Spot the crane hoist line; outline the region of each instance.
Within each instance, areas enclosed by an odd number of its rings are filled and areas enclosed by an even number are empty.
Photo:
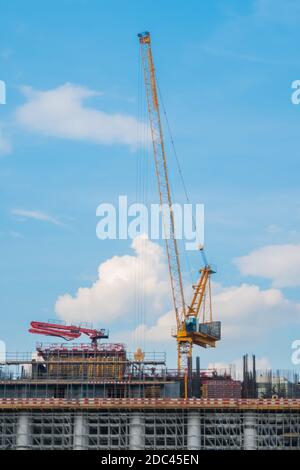
[[[185,302],[179,250],[176,237],[174,212],[172,206],[171,193],[160,111],[155,72],[151,44],[150,32],[138,33],[143,70],[147,105],[149,117],[156,175],[164,227],[168,227],[169,236],[165,238],[172,296],[176,320],[176,330],[173,334],[177,341],[177,364],[179,373],[187,366],[189,359],[192,360],[193,344],[203,347],[215,347],[216,343],[221,337],[221,323],[212,320],[210,276],[215,272],[207,262],[202,246],[204,265],[200,271],[199,281],[193,287],[194,291],[189,307]],[[209,319],[205,319],[205,307],[209,302]],[[203,310],[203,318],[201,322],[200,315]]]

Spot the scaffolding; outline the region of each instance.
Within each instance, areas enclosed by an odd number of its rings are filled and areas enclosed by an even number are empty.
[[[165,353],[128,353],[123,344],[102,344],[95,347],[88,344],[44,344],[38,343],[35,353],[7,353],[5,362],[0,365],[0,398],[63,398],[68,399],[91,398],[174,398],[183,396],[185,374],[179,375],[177,370],[167,369]],[[233,379],[229,371],[201,370],[199,363],[195,370],[191,369],[188,375],[189,387],[189,397],[206,398],[300,398],[299,375],[291,371],[257,371],[249,372],[248,367],[244,367],[243,381]]]
[[[127,409],[75,410],[29,410],[22,411],[4,410],[0,411],[0,449],[4,449],[79,450],[141,450],[177,450],[181,449],[194,450],[229,449],[233,450],[278,449],[300,449],[300,412],[293,410],[268,410],[244,411],[235,409],[227,410],[220,407],[214,410],[190,409],[187,404],[184,408],[173,410],[166,408],[141,409],[137,410]]]
[[[35,353],[7,353],[5,362],[0,365],[0,398],[63,398],[67,399],[90,398],[124,398],[139,397],[154,398],[178,396],[180,392],[180,381],[175,370],[166,370],[166,353],[144,353],[139,355],[127,352],[123,344],[101,344],[96,346],[88,344],[42,344],[38,343]]]

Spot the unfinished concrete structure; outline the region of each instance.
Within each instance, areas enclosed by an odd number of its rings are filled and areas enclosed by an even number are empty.
[[[57,344],[43,346],[39,344],[34,354],[7,354],[6,360],[0,367],[0,449],[72,449],[77,450],[100,449],[166,450],[186,449],[190,450],[207,449],[300,449],[300,401],[297,397],[298,377],[294,377],[293,386],[276,388],[282,394],[282,398],[241,398],[242,382],[233,380],[227,376],[200,370],[199,360],[190,389],[194,398],[184,399],[185,376],[178,376],[177,372],[167,369],[164,354],[129,354],[121,344],[113,344],[93,346],[76,344],[72,345]]]

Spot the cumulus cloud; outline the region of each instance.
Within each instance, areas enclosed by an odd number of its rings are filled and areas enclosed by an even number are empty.
[[[270,334],[271,330],[277,327],[299,323],[300,319],[300,305],[290,300],[286,299],[281,291],[275,288],[263,289],[256,285],[246,284],[238,286],[223,287],[217,284],[213,297],[215,317],[222,321],[222,335],[225,340],[238,339],[242,341],[254,339]]]
[[[165,258],[161,247],[143,236],[135,239],[132,244],[134,255],[115,256],[100,264],[98,271],[98,279],[89,287],[80,287],[75,295],[65,294],[57,299],[55,310],[59,317],[69,322],[77,322],[86,321],[99,322],[103,325],[115,322],[114,338],[132,345],[140,340],[151,348],[163,350],[172,343],[171,332],[175,325],[175,316],[171,307],[169,277]],[[269,337],[278,328],[285,328],[300,324],[300,304],[286,298],[279,288],[271,288],[263,289],[257,285],[244,283],[240,285],[226,286],[212,282],[214,319],[222,321],[222,346],[228,347],[239,342],[245,347],[250,349],[256,340]],[[137,296],[148,314],[139,321],[135,313]],[[191,291],[185,300],[190,300]]]
[[[113,336],[115,341],[126,344],[129,350],[133,351],[140,347],[146,351],[154,351],[157,353],[166,353],[170,359],[175,357],[176,345],[174,338],[172,336],[172,331],[175,330],[175,318],[173,310],[170,310],[156,318],[150,317],[144,322],[139,324],[134,328],[129,327],[120,331],[114,331]]]
[[[276,289],[260,289],[257,285],[243,284],[239,286],[233,286],[225,287],[220,284],[212,283],[213,295],[213,305],[214,319],[222,321],[222,342],[230,344],[232,340],[251,343],[255,339],[271,332],[270,327],[275,328],[290,321],[296,322],[300,322],[300,305],[286,299],[280,290]],[[122,340],[126,342],[131,342],[136,338],[142,338],[148,343],[155,345],[159,343],[162,344],[171,339],[171,331],[176,325],[174,312],[172,310],[162,314],[158,319],[147,324],[139,324],[133,332],[127,331],[122,334]],[[190,299],[186,295],[186,300]]]
[[[300,304],[285,298],[282,292],[276,288],[262,289],[258,285],[246,284],[227,287],[213,283],[213,305],[214,319],[222,322],[222,347],[229,350],[233,344],[241,344],[245,350],[251,350],[256,341],[270,340],[274,331],[279,328],[283,329],[295,324],[298,329],[300,322]],[[163,350],[172,342],[171,332],[175,327],[175,317],[173,309],[153,320],[149,318],[149,322],[138,325],[133,331],[127,330],[119,334],[120,341],[132,344],[139,341],[144,342],[151,348]],[[263,369],[268,368],[268,363],[261,361],[257,367]],[[229,366],[222,363],[216,365],[223,370]],[[238,364],[234,362],[236,370],[238,370]]]
[[[133,240],[132,247],[135,253],[134,255],[115,256],[99,265],[98,272],[98,279],[89,287],[79,288],[75,296],[68,294],[60,296],[56,302],[55,309],[58,315],[66,321],[91,321],[96,322],[100,321],[104,324],[110,323],[119,318],[125,318],[133,315],[137,298],[141,300],[153,318],[165,310],[170,297],[168,273],[162,248],[148,239],[143,235]]]
[[[44,91],[35,90],[30,87],[23,87],[22,90],[27,102],[18,108],[16,112],[16,118],[18,123],[28,130],[38,132],[48,136],[58,137],[67,139],[87,141],[99,144],[123,144],[131,146],[136,146],[137,142],[137,135],[145,135],[147,128],[145,124],[138,123],[136,119],[130,115],[118,113],[110,114],[106,112],[90,107],[84,105],[84,101],[89,98],[99,95],[99,93],[82,86],[67,83],[56,88]]]
[[[31,210],[15,209],[14,209],[10,212],[14,215],[25,219],[32,219],[40,221],[52,223],[52,224],[57,225],[63,226],[64,224],[55,218],[46,213],[39,211]]]
[[[151,326],[144,324],[139,325],[132,334],[132,338],[142,338],[148,343],[163,343],[171,339],[171,332],[174,327],[175,329],[175,317],[173,311],[169,311],[158,318],[155,324]]]
[[[262,277],[271,280],[274,287],[293,287],[300,286],[300,243],[296,244],[269,245],[253,251],[247,255],[235,259],[235,264],[243,275],[249,275]]]

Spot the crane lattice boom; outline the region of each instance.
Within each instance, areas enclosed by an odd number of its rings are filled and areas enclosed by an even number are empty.
[[[147,102],[153,147],[154,159],[163,221],[172,294],[177,326],[175,336],[177,340],[178,356],[178,369],[180,373],[183,362],[187,365],[187,359],[192,357],[193,343],[203,347],[209,346],[214,347],[216,342],[220,337],[220,322],[213,322],[211,312],[211,302],[210,275],[214,272],[208,264],[203,251],[205,265],[201,270],[200,279],[195,287],[191,305],[187,308],[185,303],[179,253],[176,237],[175,222],[171,196],[163,134],[160,114],[155,72],[152,53],[150,35],[148,31],[138,35],[140,44],[141,56],[143,67]],[[207,292],[210,312],[209,322],[205,322],[204,317],[202,325],[197,325],[201,308],[205,308]]]
[[[169,269],[171,282],[173,301],[176,317],[177,329],[179,329],[184,322],[185,316],[185,304],[183,286],[181,274],[179,253],[175,233],[175,225],[168,174],[162,127],[161,122],[156,83],[155,73],[150,40],[150,35],[146,33],[140,35],[141,53],[144,72],[145,85],[153,146],[155,167],[157,177],[160,202],[163,213],[163,220]]]

